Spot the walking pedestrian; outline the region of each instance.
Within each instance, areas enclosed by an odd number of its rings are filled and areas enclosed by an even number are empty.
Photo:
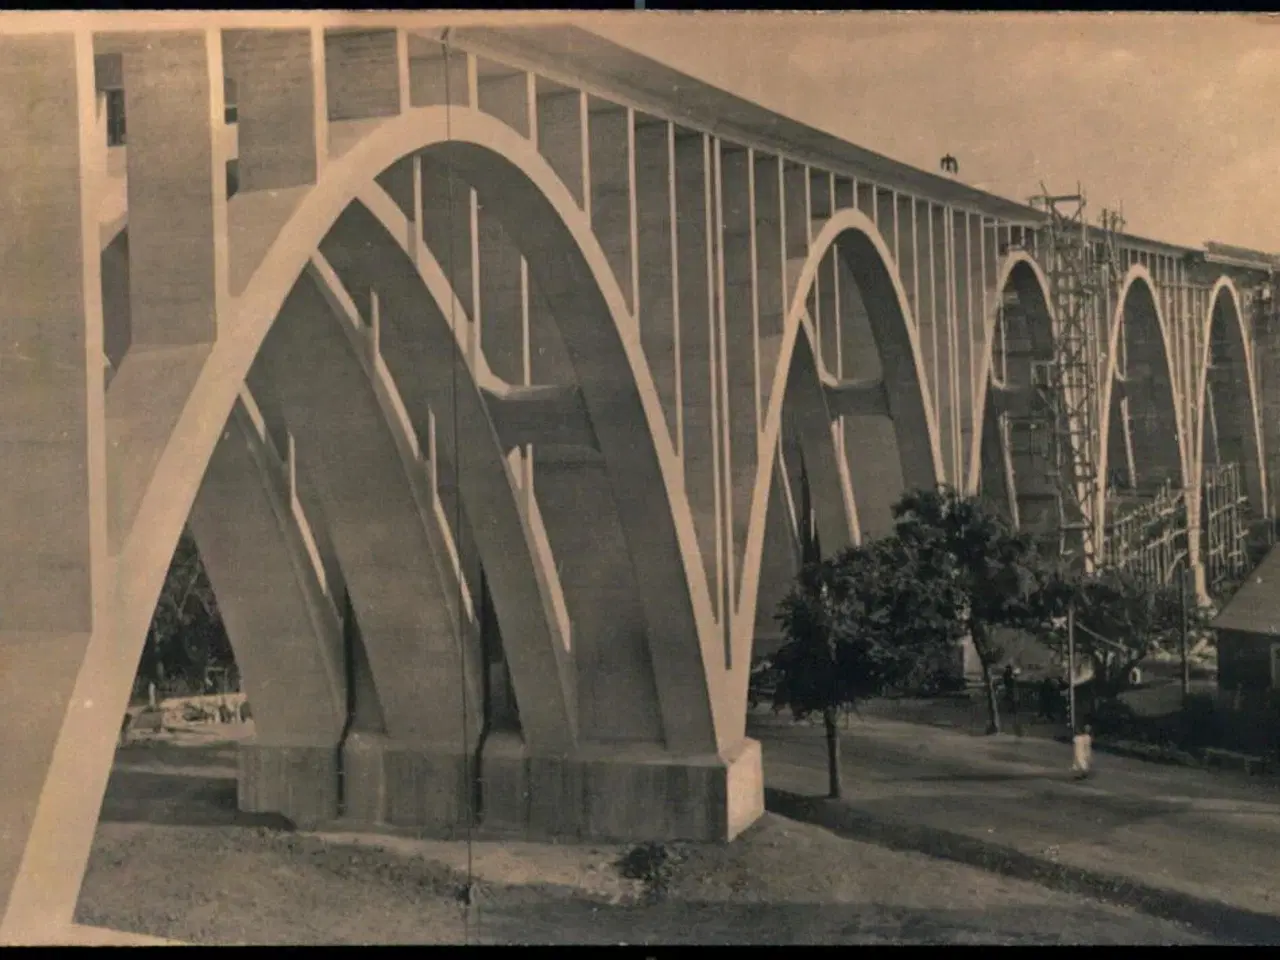
[[[1091,726],[1087,724],[1073,737],[1073,762],[1072,769],[1076,779],[1086,779],[1091,775],[1092,739]]]

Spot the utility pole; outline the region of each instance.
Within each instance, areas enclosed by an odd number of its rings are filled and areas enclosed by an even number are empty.
[[[1189,651],[1189,638],[1188,581],[1191,571],[1189,567],[1184,569],[1179,579],[1180,589],[1180,606],[1181,610],[1180,627],[1181,685],[1182,696],[1184,707],[1190,692]]]
[[[1067,673],[1069,720],[1071,731],[1073,735],[1077,732],[1076,727],[1075,670],[1075,603],[1074,599],[1069,603],[1067,617]]]

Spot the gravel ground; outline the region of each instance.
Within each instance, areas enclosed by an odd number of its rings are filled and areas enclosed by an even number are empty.
[[[683,847],[667,895],[656,902],[645,897],[642,885],[622,877],[617,866],[623,848],[573,844],[481,843],[451,843],[400,838],[296,833],[239,815],[234,808],[234,746],[204,739],[195,746],[139,742],[120,749],[76,915],[77,922],[204,944],[573,943],[813,944],[818,943],[1207,943],[1181,926],[1094,901],[919,854],[894,852],[770,814],[733,844]],[[469,910],[456,897],[466,881],[468,858],[478,891]]]

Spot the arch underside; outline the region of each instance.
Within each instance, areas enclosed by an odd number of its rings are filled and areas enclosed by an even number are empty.
[[[1155,282],[1143,267],[1134,266],[1121,286],[1107,357],[1099,473],[1104,482],[1099,493],[1100,515],[1097,523],[1103,535],[1104,562],[1136,567],[1159,579],[1167,579],[1175,569],[1191,560],[1195,545],[1185,523],[1189,498],[1182,495],[1192,474],[1167,331],[1157,298]]]
[[[1152,287],[1141,281],[1132,284],[1121,308],[1121,324],[1116,362],[1117,370],[1108,416],[1110,421],[1107,451],[1110,484],[1122,496],[1148,497],[1164,485],[1181,486],[1185,475],[1178,426],[1173,414],[1175,409],[1174,384],[1162,324]]]
[[[1252,523],[1270,517],[1257,392],[1248,331],[1237,292],[1229,281],[1223,280],[1211,291],[1205,325],[1197,425],[1193,438],[1200,504],[1201,558],[1206,587],[1213,592],[1223,581],[1235,581],[1246,573],[1249,560],[1247,545]]]
[[[1201,401],[1198,407],[1201,422],[1198,439],[1201,469],[1232,464],[1238,464],[1251,511],[1258,517],[1266,516],[1265,478],[1262,458],[1255,382],[1247,344],[1247,334],[1237,295],[1230,287],[1223,285],[1211,300],[1205,349]]]
[[[531,749],[554,757],[630,744],[678,766],[677,757],[717,751],[709,692],[659,685],[657,674],[699,655],[703,623],[691,613],[688,583],[655,614],[662,575],[643,585],[636,574],[647,551],[674,550],[664,573],[685,576],[678,558],[689,548],[679,532],[656,536],[672,522],[667,479],[644,487],[647,504],[636,513],[636,491],[666,468],[636,441],[635,421],[652,421],[633,376],[618,377],[619,337],[591,326],[616,323],[616,293],[577,295],[599,281],[598,251],[582,260],[580,227],[566,223],[563,185],[547,199],[548,173],[508,159],[509,130],[481,148],[497,123],[481,117],[471,146],[455,113],[453,143],[431,143],[432,123],[412,134],[459,177],[520,223],[506,232],[527,258],[538,304],[552,316],[570,382],[597,430],[591,443],[534,444],[533,493],[523,488],[511,443],[498,435],[493,397],[502,396],[505,419],[526,399],[464,350],[466,320],[439,264],[425,290],[421,262],[434,252],[421,244],[415,265],[400,224],[386,223],[391,198],[368,199],[382,189],[365,177],[360,202],[335,204],[333,226],[307,248],[319,251],[297,276],[243,379],[276,444],[285,450],[317,538],[330,541],[354,617],[346,617],[332,596],[309,657],[317,677],[303,698],[326,717],[325,725],[291,706],[266,711],[262,739],[295,748],[332,733],[335,705],[347,692],[332,666],[334,636],[354,632],[372,678],[374,708],[355,724],[344,760],[350,779],[372,771],[393,794],[367,809],[371,819],[410,823],[428,814],[411,785],[425,777],[453,776],[482,727],[475,597],[490,595],[505,644],[523,740],[506,775],[489,761],[487,776],[512,779],[506,813],[514,821],[534,815],[550,831],[626,831],[643,819],[640,830],[728,830],[725,810],[581,811],[542,792],[544,810],[520,810]],[[283,688],[277,672],[252,652],[243,655],[261,699]],[[307,218],[304,200],[265,259],[264,271],[279,272],[278,251],[295,245],[289,231]],[[111,282],[128,293],[126,239],[116,238]],[[129,338],[118,329],[107,350],[114,367],[130,364]],[[617,764],[593,774],[602,790],[635,776]],[[249,305],[271,301],[253,283],[240,296],[241,328]],[[130,539],[145,525],[161,536],[144,495]],[[229,622],[241,647],[258,645],[260,634]],[[455,822],[467,799],[460,777],[447,818]],[[169,446],[192,441],[185,410]],[[759,763],[740,747],[730,750],[728,763]],[[295,577],[293,589],[314,602],[317,590]],[[152,487],[173,469],[162,456]],[[223,572],[224,592],[247,589]],[[470,711],[468,737],[456,732],[465,709]],[[422,754],[442,750],[453,759],[424,761]],[[433,692],[424,698],[413,682],[429,681]],[[207,366],[226,370],[217,350]],[[468,666],[460,665],[457,640],[463,641]],[[621,424],[589,415],[605,409]]]
[[[761,524],[763,549],[757,558],[748,552],[746,571],[759,577],[754,602],[755,656],[768,655],[782,642],[775,614],[801,563],[800,527],[811,522],[824,557],[848,545],[892,532],[892,504],[910,487],[931,487],[937,480],[937,438],[927,411],[912,320],[891,262],[875,228],[857,211],[841,210],[817,234],[805,268],[800,270],[770,398],[763,448],[769,457],[759,476],[755,498],[763,514],[752,519]],[[812,522],[803,517],[806,506],[812,511]]]
[[[1061,489],[1056,481],[1049,433],[1054,428],[1043,398],[1038,395],[1036,369],[1053,363],[1052,321],[1044,279],[1025,255],[1012,258],[1000,274],[1005,280],[993,293],[996,304],[991,337],[978,466],[980,471],[976,491],[996,512],[1018,528],[1039,536],[1055,533],[1061,524]]]

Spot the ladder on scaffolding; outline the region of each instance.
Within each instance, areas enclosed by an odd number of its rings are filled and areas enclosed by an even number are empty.
[[[1124,224],[1119,215],[1104,210],[1098,240],[1092,240],[1085,216],[1086,198],[1081,188],[1071,195],[1052,195],[1042,186],[1042,193],[1031,201],[1047,214],[1042,243],[1037,244],[1038,257],[1048,279],[1053,317],[1053,359],[1039,362],[1032,367],[1033,384],[1038,401],[1043,461],[1058,507],[1058,549],[1061,554],[1079,556],[1086,569],[1092,569],[1101,553],[1096,520],[1101,480],[1098,474],[1099,419],[1098,380],[1101,338],[1104,332],[1108,288],[1121,276],[1114,237]]]

